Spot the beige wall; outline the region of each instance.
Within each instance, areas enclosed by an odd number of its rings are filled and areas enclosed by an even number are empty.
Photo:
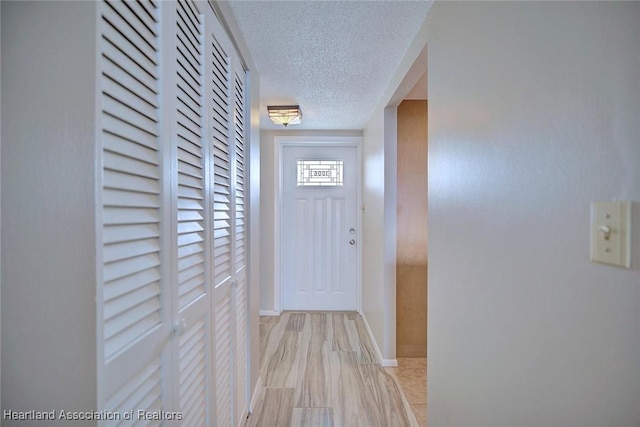
[[[397,208],[396,193],[397,166],[396,159],[397,137],[397,107],[424,74],[427,67],[426,47],[426,24],[424,24],[408,48],[394,75],[391,79],[363,132],[363,199],[365,207],[363,215],[363,311],[382,356],[384,365],[394,365],[396,356],[396,212]]]
[[[1,2],[2,80],[2,168],[2,375],[2,408],[16,411],[49,410],[88,411],[96,408],[96,268],[94,179],[95,175],[95,122],[96,4],[91,2]],[[3,420],[2,426],[23,425],[20,421]],[[95,421],[80,421],[75,425],[96,425]],[[69,425],[63,420],[48,425]]]
[[[640,255],[636,240],[633,269],[629,270],[589,262],[590,202],[600,200],[640,200],[640,2],[441,2],[435,1],[427,20],[429,64],[429,267],[428,426],[512,427],[557,426],[567,427],[638,426],[640,422]]]

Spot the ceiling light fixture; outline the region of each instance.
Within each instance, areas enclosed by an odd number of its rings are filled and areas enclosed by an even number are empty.
[[[290,124],[299,124],[301,120],[302,116],[301,109],[297,104],[292,106],[268,106],[268,113],[269,117],[274,124],[278,124],[282,125],[286,127]]]

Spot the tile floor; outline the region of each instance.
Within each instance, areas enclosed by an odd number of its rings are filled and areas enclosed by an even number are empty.
[[[385,368],[395,376],[399,383],[405,396],[409,402],[420,427],[426,427],[427,423],[426,411],[427,405],[427,393],[426,358],[398,358],[398,367],[390,368]]]
[[[261,350],[261,378],[262,382],[254,410],[246,421],[245,427],[418,427],[417,422],[408,401],[402,394],[393,373],[377,364],[374,350],[362,318],[357,313],[315,312],[284,312],[281,316],[261,318],[260,330]],[[404,371],[398,373],[402,378]]]

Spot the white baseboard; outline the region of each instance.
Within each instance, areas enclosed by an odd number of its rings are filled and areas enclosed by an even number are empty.
[[[398,365],[397,359],[382,359],[381,364],[381,366],[386,367],[397,367]]]
[[[277,311],[273,310],[260,310],[259,315],[262,316],[280,316],[281,313]]]
[[[259,399],[262,385],[262,381],[261,377],[259,377],[254,388],[250,403],[249,409],[249,413],[253,413],[256,407],[258,399]]]
[[[377,360],[380,365],[385,366],[389,366],[384,364],[387,359],[383,359],[382,354],[373,334],[373,333],[363,312],[360,313],[360,314],[364,322],[365,327],[375,351]],[[397,360],[395,365],[397,367]]]

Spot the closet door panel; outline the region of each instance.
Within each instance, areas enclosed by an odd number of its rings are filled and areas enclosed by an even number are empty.
[[[141,410],[181,414],[183,420],[121,420],[100,425],[195,425],[226,427],[243,424],[248,406],[248,299],[246,261],[247,254],[245,192],[246,169],[245,136],[245,72],[235,48],[209,2],[194,0],[159,1],[153,0],[102,0],[98,8],[99,48],[98,73],[101,164],[98,224],[99,281],[98,310],[99,336],[98,409],[122,413]]]
[[[247,414],[249,397],[248,388],[248,365],[247,344],[248,334],[247,329],[248,307],[246,272],[246,234],[245,211],[245,88],[244,71],[236,59],[233,82],[234,96],[234,130],[233,134],[234,162],[234,269],[236,283],[235,294],[235,323],[236,338],[235,342],[236,360],[236,407],[237,419],[243,419]]]
[[[189,0],[181,0],[174,3],[175,35],[175,133],[173,137],[176,153],[175,183],[176,231],[177,313],[180,335],[177,343],[178,361],[178,404],[183,417],[182,425],[209,425],[212,410],[211,369],[211,274],[210,249],[211,231],[208,225],[209,211],[207,207],[209,163],[207,159],[204,65],[205,52],[204,13],[201,8],[207,5]]]
[[[213,222],[213,270],[214,298],[212,315],[214,336],[213,347],[215,362],[214,366],[216,422],[216,426],[234,426],[238,424],[236,405],[237,398],[236,393],[236,308],[234,302],[235,273],[234,268],[234,214],[233,129],[233,113],[232,60],[233,46],[215,17],[210,22],[207,34],[207,47],[210,53],[207,64],[208,94],[208,106],[211,156],[213,163],[213,198],[212,202]]]
[[[118,0],[100,3],[100,103],[101,107],[102,179],[101,207],[102,229],[102,276],[99,299],[99,312],[102,317],[101,346],[102,373],[101,392],[103,409],[123,412],[135,409],[154,411],[165,407],[167,399],[166,383],[161,376],[168,359],[167,344],[170,332],[170,313],[162,265],[165,254],[161,236],[164,219],[161,207],[163,198],[162,160],[164,155],[160,139],[159,82],[159,44],[158,25],[160,13],[157,4],[143,1],[144,10],[130,8],[129,4]]]

